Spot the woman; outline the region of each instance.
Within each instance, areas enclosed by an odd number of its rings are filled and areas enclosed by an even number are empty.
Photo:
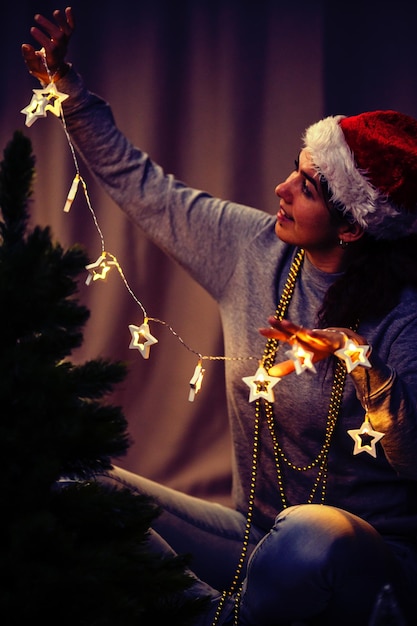
[[[224,328],[227,400],[234,447],[233,509],[193,498],[117,468],[104,479],[119,482],[155,497],[164,511],[154,524],[152,539],[157,549],[191,553],[196,582],[189,593],[211,597],[211,608],[198,624],[284,625],[297,623],[368,626],[380,591],[390,585],[405,617],[415,623],[417,612],[413,591],[417,582],[417,357],[417,252],[417,121],[399,113],[378,111],[349,118],[329,117],[308,128],[293,172],[276,189],[279,205],[277,217],[191,189],[169,176],[117,130],[108,104],[86,90],[79,75],[65,59],[74,24],[71,8],[53,13],[53,22],[38,14],[31,32],[42,52],[25,43],[21,49],[29,71],[43,83],[56,82],[59,91],[70,96],[63,101],[66,127],[75,146],[107,192],[150,239],[170,253],[218,302]],[[259,355],[259,369],[253,368],[253,355]],[[260,330],[269,314],[270,327]]]

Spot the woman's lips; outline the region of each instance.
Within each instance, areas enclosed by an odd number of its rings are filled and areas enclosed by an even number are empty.
[[[277,219],[279,222],[292,221],[293,221],[291,217],[290,217],[282,207],[281,206],[277,214]]]

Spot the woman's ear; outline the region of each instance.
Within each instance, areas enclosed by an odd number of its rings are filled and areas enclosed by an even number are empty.
[[[346,223],[341,226],[339,230],[339,240],[347,244],[354,242],[360,239],[364,235],[364,231],[363,227],[356,222],[352,223],[353,224]]]

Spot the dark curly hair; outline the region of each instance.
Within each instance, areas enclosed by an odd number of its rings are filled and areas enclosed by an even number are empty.
[[[390,241],[384,240],[376,240],[364,234],[366,240],[360,247],[358,253],[345,272],[328,290],[319,314],[320,326],[338,326],[349,327],[357,320],[362,321],[376,319],[383,317],[398,304],[403,289],[408,286],[417,289],[417,235]]]
[[[323,327],[329,326],[352,327],[356,322],[373,320],[383,317],[398,304],[404,287],[417,288],[417,234],[393,240],[378,240],[365,233],[360,241],[356,242],[357,253],[352,259],[345,273],[329,288],[319,313],[319,325]],[[321,179],[321,184],[325,201],[330,212],[336,221],[352,222],[352,217],[344,212],[342,207],[331,202],[331,192],[325,179]]]

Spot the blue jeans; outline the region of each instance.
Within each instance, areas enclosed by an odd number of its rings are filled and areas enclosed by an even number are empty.
[[[392,585],[402,612],[412,624],[417,623],[417,609],[414,603],[417,586],[417,555],[412,548],[383,540],[371,525],[350,513],[330,506],[307,504],[287,508],[279,514],[269,532],[252,526],[245,564],[242,570],[242,590],[239,608],[239,625],[244,626],[287,626],[298,622],[323,626],[369,626],[373,609],[379,593],[386,584]],[[162,507],[162,513],[154,522],[150,541],[157,551],[192,555],[191,568],[196,580],[189,594],[212,597],[212,609],[195,626],[210,626],[222,591],[230,589],[241,553],[246,523],[246,517],[233,509],[179,492],[119,468],[115,468],[103,480],[128,487],[138,493],[150,495]],[[217,624],[232,623],[233,602],[229,598]]]

